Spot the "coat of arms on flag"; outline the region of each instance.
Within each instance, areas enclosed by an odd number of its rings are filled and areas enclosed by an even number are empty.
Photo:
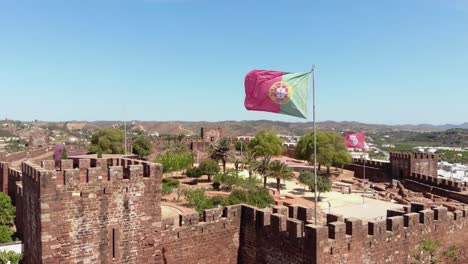
[[[345,143],[348,148],[360,149],[364,149],[365,147],[365,134],[363,133],[347,133],[345,136]]]

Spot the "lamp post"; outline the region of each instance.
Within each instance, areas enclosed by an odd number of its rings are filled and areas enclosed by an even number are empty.
[[[365,203],[366,187],[365,183],[366,177],[366,155],[364,154],[362,155],[363,159],[363,190],[364,188],[363,197],[363,204]]]

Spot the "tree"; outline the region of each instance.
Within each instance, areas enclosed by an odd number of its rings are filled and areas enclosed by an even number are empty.
[[[332,183],[329,177],[323,176],[317,176],[317,192],[318,192],[317,196],[320,201],[320,194],[323,192],[327,192],[331,191]],[[304,172],[299,175],[299,182],[309,188],[310,191],[315,192],[315,181],[314,174],[310,172]]]
[[[11,198],[7,195],[3,193],[0,192],[0,225],[9,226],[13,225],[15,218],[16,212],[16,208],[12,205]]]
[[[257,169],[258,165],[257,159],[256,161],[257,156],[255,152],[251,150],[247,151],[246,150],[245,154],[242,158],[242,163],[246,166],[247,166],[249,177],[250,178],[252,178],[253,174],[253,172]]]
[[[254,152],[261,156],[270,155],[280,155],[283,151],[282,142],[274,132],[270,132],[262,130],[257,133],[251,142],[250,147]]]
[[[221,159],[223,166],[223,172],[226,172],[226,164],[229,158],[232,156],[230,152],[230,144],[228,140],[224,138],[217,143],[218,144],[212,145],[211,145],[209,150],[210,156],[210,158],[217,162]]]
[[[140,158],[141,159],[151,154],[153,146],[150,138],[146,136],[139,136],[135,141],[133,144],[133,148],[132,149],[134,154],[138,155]]]
[[[157,157],[155,161],[157,163],[161,163],[163,166],[163,171],[164,173],[184,170],[190,168],[192,165],[192,155],[189,151],[177,150],[168,149],[168,150],[161,152]]]
[[[269,155],[265,155],[267,156],[263,156],[263,157],[258,164],[257,170],[263,178],[264,182],[264,188],[266,188],[267,180],[267,175],[269,171],[271,160],[271,156]]]
[[[271,163],[269,168],[268,177],[275,178],[277,181],[277,191],[280,192],[280,188],[281,180],[289,180],[293,178],[294,176],[293,172],[287,166],[287,165],[277,160],[272,162]]]
[[[333,164],[337,167],[341,167],[343,170],[343,166],[352,162],[352,158],[350,154],[346,151],[340,151],[334,155],[334,159]]]
[[[186,174],[188,177],[195,178],[195,184],[198,184],[198,180],[203,174],[199,167],[192,167],[187,169]]]
[[[212,182],[211,181],[211,176],[216,174],[219,173],[219,167],[218,163],[213,160],[207,160],[202,162],[201,162],[199,166],[200,169],[203,174],[208,176],[208,181]]]
[[[319,171],[322,165],[327,166],[327,173],[330,173],[330,168],[333,164],[338,165],[343,165],[351,160],[351,156],[347,151],[346,147],[344,143],[344,138],[340,135],[334,132],[324,132],[318,131],[316,139],[317,141],[317,160],[319,168]],[[314,148],[313,133],[309,133],[301,137],[296,147],[295,151],[298,158],[309,161],[309,162],[313,163],[314,159]]]
[[[124,136],[122,131],[118,129],[101,129],[92,134],[91,144],[89,148],[90,152],[94,153],[98,153],[100,151],[107,154],[124,154],[123,140],[124,142]]]
[[[243,153],[249,150],[249,148],[247,144],[245,142],[241,141],[237,141],[235,144],[235,150],[238,151],[242,151],[242,153]]]

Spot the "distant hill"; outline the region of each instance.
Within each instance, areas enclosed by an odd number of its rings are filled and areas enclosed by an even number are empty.
[[[312,122],[285,122],[265,120],[257,120],[253,121],[231,121],[209,122],[201,121],[197,122],[177,121],[166,121],[162,122],[156,121],[134,121],[128,122],[142,127],[148,132],[157,132],[161,134],[182,134],[199,135],[201,127],[221,127],[225,136],[230,137],[245,135],[252,135],[261,130],[273,130],[280,134],[301,135],[311,132],[313,128]],[[429,125],[425,124],[419,125],[394,125],[368,124],[351,121],[344,121],[340,122],[332,121],[326,121],[322,122],[317,122],[318,130],[348,131],[381,132],[410,131],[419,132],[432,132],[441,131],[454,128],[468,128],[468,123],[457,125]],[[97,127],[111,127],[116,124],[123,123],[120,121],[95,121],[88,124]]]
[[[128,127],[139,127],[144,129],[147,133],[172,134],[199,135],[201,126],[209,128],[218,127],[222,128],[225,137],[232,137],[244,135],[253,135],[260,130],[271,130],[281,134],[298,135],[302,135],[310,132],[314,129],[312,122],[285,122],[265,120],[245,121],[225,121],[213,122],[199,121],[195,122],[179,121],[127,121]],[[414,134],[406,132],[415,132],[417,135],[420,132],[439,132],[454,129],[468,129],[468,122],[458,125],[432,125],[428,124],[412,125],[398,125],[368,124],[352,121],[344,121],[340,122],[334,121],[325,121],[316,123],[319,130],[330,130],[339,132],[348,131],[361,131],[370,134],[375,134],[404,135],[405,140],[409,136]],[[117,127],[123,125],[123,121],[91,121],[93,122],[81,121],[53,122],[40,121],[34,124],[37,126],[65,128],[71,132],[81,129],[96,130],[94,129]],[[415,138],[418,143],[419,139]],[[7,121],[11,123],[15,121]]]

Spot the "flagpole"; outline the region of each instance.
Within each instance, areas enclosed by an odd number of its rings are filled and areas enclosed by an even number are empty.
[[[316,135],[316,107],[315,80],[315,65],[312,65],[312,71],[311,69],[312,74],[312,78],[313,98],[313,122],[314,142],[314,188],[315,208],[314,212],[315,216],[315,225],[317,225],[317,209],[318,205],[317,188],[317,156]]]

